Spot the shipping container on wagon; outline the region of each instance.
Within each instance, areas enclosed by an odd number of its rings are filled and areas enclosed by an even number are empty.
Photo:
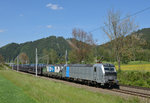
[[[47,65],[46,68],[47,68],[47,72],[51,72],[60,73],[62,70],[64,66],[63,64],[53,64],[55,65],[50,64],[52,65]]]
[[[48,72],[55,72],[55,68],[54,65],[48,65],[47,67],[46,65],[47,71]]]
[[[46,75],[52,77],[62,77],[62,70],[64,66],[64,64],[51,64],[46,66],[46,71],[43,72],[45,76]]]

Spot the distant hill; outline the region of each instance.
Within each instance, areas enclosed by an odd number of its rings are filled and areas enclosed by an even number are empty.
[[[138,30],[137,33],[139,33],[143,34],[142,37],[143,39],[147,41],[147,45],[143,47],[145,48],[143,49],[150,49],[150,28],[143,28],[145,29]]]
[[[38,50],[38,54],[41,55],[42,55],[43,50],[45,49],[49,51],[50,49],[54,49],[57,53],[59,56],[63,56],[64,55],[66,50],[70,51],[69,50],[71,49],[70,46],[66,40],[62,37],[51,36],[46,38],[45,38],[34,41],[32,41],[20,44],[12,43],[5,46],[1,48],[0,49],[0,54],[2,54],[5,59],[5,61],[8,61],[13,60],[17,57],[16,56],[22,52],[26,53],[28,56],[30,60],[30,62],[35,62],[35,51],[36,47]]]
[[[43,50],[45,49],[49,51],[50,49],[54,49],[57,53],[57,55],[62,57],[63,56],[65,55],[65,51],[68,50],[68,51],[72,49],[71,48],[70,43],[66,42],[68,41],[62,37],[51,36],[46,38],[45,38],[34,41],[26,42],[27,43],[18,44],[14,43],[8,44],[7,45],[0,48],[0,54],[2,54],[5,60],[6,61],[10,61],[15,59],[17,55],[21,53],[21,52],[25,52],[28,56],[30,60],[30,62],[35,62],[35,48],[39,49],[38,50],[38,54],[41,55],[42,55]],[[109,57],[109,53],[110,55],[111,53],[111,45],[108,45],[111,43],[107,43],[102,45],[97,46],[97,48],[101,48],[97,51],[97,54],[102,54],[106,57]],[[137,33],[143,33],[142,38],[145,39],[148,43],[146,47],[143,48],[146,49],[150,49],[150,28],[143,28],[145,29],[138,30]],[[110,56],[110,57],[114,58],[111,55]],[[111,58],[108,58],[108,59],[109,60]],[[71,42],[71,39],[70,40]]]
[[[146,46],[147,48],[145,49],[150,49],[150,45],[148,43],[150,43],[150,28],[146,28],[139,30],[132,34],[135,35],[133,34],[137,35],[135,34],[141,34],[141,36],[140,37],[146,41],[147,43],[148,41],[147,45]],[[105,46],[107,48],[111,48],[110,43],[111,42],[108,42],[99,46]],[[129,34],[129,36],[130,36],[130,35]]]
[[[12,59],[17,56],[20,51],[20,49],[19,51],[20,45],[15,43],[10,43],[12,44],[7,44],[7,45],[1,48],[0,49],[0,54],[3,54],[1,55],[5,58],[4,59],[8,61],[8,60]]]
[[[138,30],[137,33],[142,33],[144,35],[142,37],[149,42],[150,42],[150,28],[143,28],[145,29]]]

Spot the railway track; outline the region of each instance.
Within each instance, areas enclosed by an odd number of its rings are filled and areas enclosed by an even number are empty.
[[[113,89],[110,91],[118,92],[131,95],[145,98],[149,98],[150,100],[150,94],[137,92],[133,91],[126,90],[120,89]]]
[[[150,88],[142,87],[137,86],[133,86],[129,85],[131,86],[127,85],[119,84],[120,86],[132,88],[144,90],[146,90],[150,91]]]
[[[116,92],[126,94],[139,97],[146,98],[150,99],[150,93],[145,93],[134,91],[127,90],[121,89],[106,89],[114,92]],[[133,86],[129,87],[131,86],[124,86],[125,87],[132,89],[133,88],[141,90],[146,90],[150,92],[150,90],[148,87],[147,89],[145,88],[140,87],[138,88]],[[39,77],[50,78],[46,76],[40,76],[39,74]],[[22,73],[29,74],[25,72],[24,72],[20,72]],[[32,75],[34,74],[29,73]],[[81,84],[79,83],[78,83],[76,84]],[[99,88],[95,87],[96,88],[98,89]],[[66,79],[65,81],[67,82]],[[123,85],[121,85],[122,86],[123,88]],[[57,78],[56,80],[58,80]],[[93,85],[92,87],[94,87]],[[54,78],[53,77],[53,79],[54,79]],[[63,79],[63,81],[64,81],[64,80]],[[70,83],[71,83],[71,82],[70,81]],[[74,81],[74,83],[75,83],[75,82]],[[83,85],[82,84],[82,86],[83,86]],[[90,85],[90,87],[91,87],[91,86]]]
[[[107,90],[113,91],[113,92],[118,92],[118,93],[128,94],[128,95],[137,96],[137,97],[142,97],[142,98],[150,99],[150,89],[149,88],[143,88],[142,87],[141,88],[139,87],[139,88],[132,86],[131,87],[130,86],[125,86],[127,88],[133,89],[134,88],[134,89],[138,89],[138,90],[146,90],[149,91],[149,93],[137,92],[137,91],[124,90],[124,89],[107,89]],[[94,88],[97,88],[97,89],[102,87],[97,87],[97,86],[96,87],[92,85],[92,86],[89,87],[94,87]],[[80,84],[81,83],[73,82],[74,83]],[[46,76],[43,76],[47,78]],[[123,87],[123,85],[120,86]],[[54,79],[54,78],[53,78]],[[64,80],[63,81],[64,81]],[[66,81],[66,80],[65,80]],[[85,85],[86,85],[86,84]],[[88,85],[89,86],[89,85]]]

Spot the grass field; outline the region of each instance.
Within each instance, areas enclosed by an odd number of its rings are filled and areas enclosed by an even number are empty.
[[[142,61],[131,61],[133,62],[129,62],[128,64],[122,64],[121,66],[121,70],[125,70],[138,71],[150,71],[150,62]],[[118,65],[115,65],[117,69],[118,69]],[[115,62],[114,64],[116,64]]]
[[[92,92],[84,89],[74,87],[61,83],[55,82],[50,80],[44,79],[29,75],[16,72],[9,70],[0,70],[0,84],[1,82],[0,91],[0,98],[4,98],[2,99],[0,99],[1,103],[36,103],[34,102],[41,103],[139,103],[139,100],[134,98],[129,98],[131,99],[126,100],[120,97],[106,94]]]
[[[24,93],[23,90],[22,90],[6,79],[1,76],[0,77],[0,103],[37,103],[35,101]]]
[[[121,70],[126,70],[139,71],[150,71],[150,64],[138,64],[130,65],[132,64],[128,64],[124,65],[121,65]],[[118,66],[115,67],[118,69]]]
[[[150,71],[150,62],[144,61],[132,61],[127,64],[121,64],[121,70],[125,70],[138,71]],[[118,67],[117,62],[110,62],[104,61],[104,63],[110,63],[115,65],[116,69],[118,69]]]

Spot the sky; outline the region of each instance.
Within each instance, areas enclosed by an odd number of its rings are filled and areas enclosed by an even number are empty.
[[[58,36],[62,36],[65,38],[69,38],[71,37],[72,29],[74,28],[78,28],[82,29],[87,32],[89,32],[99,27],[104,26],[104,21],[106,20],[106,16],[109,9],[114,8],[115,10],[119,10],[121,13],[121,17],[125,17],[127,13],[129,15],[141,10],[146,9],[144,8],[150,7],[150,0],[0,0],[0,47],[1,47],[9,43],[15,42],[16,43],[23,43],[29,41],[33,41],[39,39],[48,37],[54,35],[58,37]],[[133,17],[134,18],[136,23],[139,25],[139,29],[144,28],[149,28],[150,26],[150,9],[148,10],[143,12]],[[97,31],[92,32],[94,39],[96,39],[98,44],[102,44],[108,41],[108,37],[105,34],[102,29],[98,29]]]

